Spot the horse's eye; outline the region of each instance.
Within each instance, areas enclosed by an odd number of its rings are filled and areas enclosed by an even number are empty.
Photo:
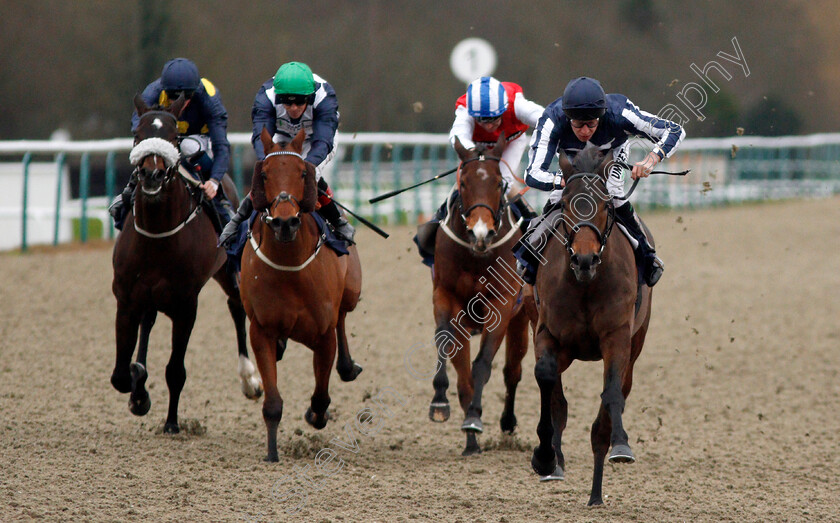
[[[303,171],[302,169],[301,177],[303,178],[305,177],[307,172],[305,168]]]

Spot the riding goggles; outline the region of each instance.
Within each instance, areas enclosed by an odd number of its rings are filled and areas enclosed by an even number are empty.
[[[288,94],[277,94],[275,97],[275,103],[285,105],[304,105],[310,102],[312,95]]]
[[[586,127],[590,129],[594,129],[598,126],[599,122],[598,120],[590,121],[571,120],[571,126],[576,129],[580,129]]]
[[[487,117],[475,117],[475,121],[478,123],[483,124],[487,124],[492,123],[500,119],[501,115],[497,116]]]
[[[178,99],[183,93],[185,99],[190,99],[194,95],[195,91],[193,90],[166,90],[166,94],[169,99],[173,101]]]

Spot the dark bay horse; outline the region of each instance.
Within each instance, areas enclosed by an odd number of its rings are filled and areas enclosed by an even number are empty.
[[[317,429],[323,428],[328,421],[329,383],[332,366],[338,352],[337,370],[343,381],[353,381],[362,370],[350,357],[345,328],[345,316],[357,306],[361,291],[361,265],[355,246],[350,246],[348,255],[339,257],[333,250],[324,247],[317,224],[311,213],[315,208],[317,193],[314,167],[305,163],[301,154],[305,135],[303,129],[286,147],[273,143],[267,130],[263,129],[261,139],[266,153],[261,177],[256,178],[255,185],[261,183],[269,208],[254,222],[251,239],[243,252],[241,293],[250,324],[251,344],[265,388],[263,415],[267,430],[267,461],[278,462],[277,432],[283,411],[283,402],[277,387],[276,362],[281,359],[289,338],[311,348],[316,383],[310,406],[305,413],[305,420]]]
[[[245,317],[235,276],[225,269],[226,252],[217,246],[217,238],[211,220],[200,204],[201,192],[178,173],[177,116],[186,103],[182,96],[166,110],[148,107],[139,95],[133,100],[140,118],[130,159],[136,167],[137,185],[134,205],[116,242],[113,254],[114,277],[112,289],[117,301],[116,326],[116,364],[110,381],[118,391],[130,394],[129,410],[139,417],[148,413],[151,403],[145,384],[147,378],[146,359],[149,335],[159,310],[172,319],[172,351],[166,370],[166,380],[171,395],[164,433],[179,433],[177,413],[180,394],[186,379],[184,357],[195,320],[199,292],[211,276],[217,280],[228,297],[228,306],[236,327],[242,385],[245,395],[256,399],[261,393],[261,385],[247,354]],[[136,363],[131,362],[140,329],[140,339]],[[236,206],[232,184],[225,188]]]
[[[651,314],[651,288],[640,284],[633,249],[623,234],[610,234],[615,217],[605,183],[605,165],[600,154],[586,151],[575,159],[574,174],[568,175],[559,211],[547,216],[556,218],[555,238],[548,238],[544,253],[545,262],[538,272],[535,289],[539,310],[539,318],[535,340],[535,374],[541,393],[541,408],[538,426],[539,445],[534,451],[531,464],[537,473],[551,479],[562,479],[565,465],[561,445],[562,433],[566,426],[568,407],[563,391],[562,374],[574,360],[595,361],[604,359],[604,385],[599,412],[591,430],[591,443],[594,455],[594,471],[589,505],[603,505],[602,492],[603,464],[608,452],[610,462],[626,463],[635,461],[622,422],[625,400],[631,389],[634,364],[642,349]]]
[[[442,422],[449,419],[450,408],[446,393],[449,384],[446,366],[447,359],[451,359],[457,374],[458,397],[466,418],[461,427],[466,434],[466,445],[462,455],[470,455],[481,452],[476,435],[483,431],[482,416],[482,391],[490,376],[492,360],[506,336],[506,359],[503,373],[507,393],[500,423],[502,431],[512,433],[517,423],[514,413],[514,402],[517,385],[521,378],[521,362],[527,351],[529,314],[535,319],[536,311],[531,290],[515,273],[516,264],[511,248],[522,235],[518,225],[514,222],[504,195],[504,185],[499,163],[506,143],[502,134],[491,152],[481,147],[467,151],[457,139],[455,147],[461,161],[457,184],[460,195],[449,207],[448,218],[442,221],[436,237],[433,276],[433,300],[436,329],[435,338],[438,354],[438,363],[433,383],[435,391],[429,414],[431,421]],[[480,349],[470,371],[470,336],[481,331]]]

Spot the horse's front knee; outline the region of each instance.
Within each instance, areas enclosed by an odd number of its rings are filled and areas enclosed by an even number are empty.
[[[557,371],[558,369],[556,359],[550,354],[546,353],[540,357],[535,366],[535,377],[540,387],[546,386],[551,387],[557,382]]]

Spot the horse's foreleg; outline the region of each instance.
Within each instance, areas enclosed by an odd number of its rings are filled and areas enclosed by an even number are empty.
[[[145,383],[148,377],[148,371],[146,366],[146,362],[150,333],[155,323],[157,315],[157,311],[153,309],[147,311],[143,316],[140,327],[140,334],[136,362],[130,365],[130,370],[132,382],[132,389],[129,401],[129,408],[132,413],[138,416],[142,416],[149,412],[151,403],[149,395],[145,387]]]
[[[535,341],[535,353],[537,357],[535,368],[535,377],[540,390],[540,416],[537,428],[537,433],[539,440],[539,445],[534,449],[531,462],[533,470],[541,476],[548,476],[553,474],[557,466],[557,461],[552,445],[552,440],[554,431],[552,421],[552,400],[553,392],[558,380],[558,362],[556,357],[557,341],[542,324],[538,329]]]
[[[482,337],[480,350],[473,362],[471,376],[473,388],[470,401],[466,409],[465,416],[461,429],[466,432],[466,445],[463,455],[470,455],[481,452],[477,439],[477,434],[483,432],[483,424],[481,420],[482,410],[482,397],[483,389],[490,377],[492,361],[501,344],[507,327],[506,323],[501,323],[494,329],[485,329]],[[461,389],[460,384],[461,378],[459,373],[459,393]]]
[[[172,350],[169,361],[166,367],[166,380],[170,395],[168,413],[164,428],[164,433],[178,433],[180,429],[178,423],[178,406],[181,392],[186,380],[186,370],[184,364],[184,360],[187,347],[196,318],[197,301],[192,301],[177,307],[177,313],[172,314]]]
[[[460,318],[455,314],[464,314],[458,310],[455,299],[443,288],[436,288],[433,294],[434,312],[436,327],[434,338],[437,355],[437,365],[433,380],[434,394],[429,410],[429,418],[434,422],[446,422],[450,416],[450,405],[446,394],[449,386],[449,381],[447,373],[447,362],[458,351],[463,347],[463,333],[453,325],[453,318]]]
[[[128,393],[132,391],[132,382],[130,368],[131,361],[136,344],[141,317],[140,313],[128,309],[125,305],[118,303],[115,323],[116,339],[116,357],[115,366],[110,379],[112,386],[121,393]]]
[[[350,354],[348,342],[345,327],[346,311],[339,311],[338,321],[336,329],[338,352],[337,371],[342,381],[349,382],[355,380],[358,375],[362,372],[363,368],[353,360]]]
[[[521,363],[527,351],[528,345],[528,326],[529,318],[523,309],[518,314],[512,318],[506,332],[506,357],[503,372],[506,389],[505,405],[500,421],[501,431],[509,433],[513,433],[517,425],[517,421],[514,411],[515,396],[517,387],[521,379],[522,368]]]
[[[329,417],[327,410],[331,400],[329,394],[329,379],[336,355],[337,342],[334,330],[330,329],[313,348],[313,366],[316,383],[310,406],[307,410],[304,417],[307,422],[315,428],[320,430],[325,427]]]
[[[603,466],[608,450],[610,463],[633,463],[635,459],[629,445],[628,436],[623,427],[622,417],[626,395],[624,389],[628,379],[632,380],[632,374],[627,375],[630,368],[630,344],[629,333],[622,329],[612,333],[601,340],[601,350],[604,357],[604,388],[601,396],[602,400],[597,417],[591,428],[591,442],[594,458],[593,479],[589,505],[603,505],[602,492]],[[625,390],[629,395],[629,387]]]
[[[261,327],[256,322],[252,320],[250,327],[251,345],[265,391],[264,401],[262,410],[267,432],[267,454],[264,460],[270,462],[280,461],[277,450],[277,430],[283,414],[283,402],[277,387],[277,381],[276,360],[277,340],[266,335]]]
[[[238,356],[238,372],[240,377],[241,389],[244,395],[250,399],[258,399],[262,394],[262,383],[253,364],[248,357],[246,329],[245,324],[246,314],[242,304],[239,287],[236,280],[236,276],[228,273],[226,265],[216,272],[214,277],[228,297],[227,302],[229,311],[234,323],[236,332]]]

